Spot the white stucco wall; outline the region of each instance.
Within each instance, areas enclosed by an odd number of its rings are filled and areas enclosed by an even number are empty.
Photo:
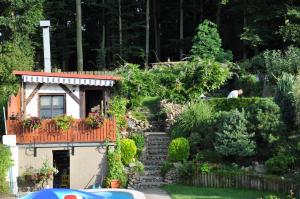
[[[66,94],[66,114],[69,115],[73,116],[75,118],[80,118],[80,105],[78,104],[67,94],[65,92],[58,84],[43,84],[43,85],[39,90],[37,94],[33,97],[26,107],[26,116],[38,116],[38,94],[55,94],[59,93]],[[36,87],[38,83],[26,83],[25,95],[27,99],[32,92]],[[73,94],[79,98],[79,86],[77,85],[66,85],[73,93]]]

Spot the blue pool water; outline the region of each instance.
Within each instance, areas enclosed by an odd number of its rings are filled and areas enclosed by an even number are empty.
[[[92,193],[103,197],[105,198],[103,199],[133,199],[133,198],[132,194],[124,192],[114,191],[104,191],[102,192],[94,192]]]

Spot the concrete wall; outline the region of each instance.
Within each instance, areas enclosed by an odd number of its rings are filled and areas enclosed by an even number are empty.
[[[72,156],[70,150],[70,188],[77,189],[83,189],[87,185],[91,178],[93,178],[90,184],[91,185],[100,179],[92,176],[99,175],[105,176],[107,172],[107,162],[104,148],[94,146],[90,147],[78,147],[80,146],[74,148],[74,156]],[[53,155],[52,151],[57,150],[69,150],[71,149],[66,147],[44,148],[37,148],[37,155],[35,158],[33,148],[28,146],[29,147],[19,147],[19,177],[25,172],[27,168],[32,167],[36,169],[40,169],[43,163],[47,158],[51,166],[53,163]],[[50,187],[52,187],[53,181],[49,182]]]
[[[38,116],[38,94],[56,94],[58,93],[65,94],[65,91],[57,84],[43,84],[43,85],[39,90],[37,94],[33,97],[26,107],[26,115],[29,116]],[[68,115],[72,115],[75,119],[80,118],[80,105],[75,102],[67,93],[66,96],[66,114]],[[26,83],[25,95],[27,99],[34,89],[35,89],[38,84],[36,83]],[[73,93],[75,95],[79,98],[79,86],[77,85],[66,85]]]

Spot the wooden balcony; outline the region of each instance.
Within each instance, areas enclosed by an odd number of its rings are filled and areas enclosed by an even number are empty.
[[[110,119],[106,118],[101,128],[92,128],[86,125],[86,123],[82,120],[76,120],[68,130],[64,131],[58,128],[55,123],[51,120],[43,120],[40,128],[36,129],[24,128],[22,122],[17,120],[6,120],[8,134],[12,135],[16,135],[17,140],[17,144],[23,144],[60,143],[68,143],[72,142],[76,143],[103,142],[107,140],[110,141],[116,141],[116,123],[114,119]]]

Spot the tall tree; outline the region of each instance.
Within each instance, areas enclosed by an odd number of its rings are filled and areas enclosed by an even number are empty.
[[[145,67],[148,68],[149,62],[149,43],[150,37],[149,39],[150,35],[150,0],[146,0],[146,37],[145,54]]]
[[[183,0],[180,0],[180,7],[179,5],[180,9],[180,39],[179,37],[180,41],[180,59],[183,59],[183,47],[182,42],[183,44],[183,39],[184,23],[183,8]]]
[[[119,52],[121,57],[122,57],[122,53],[123,41],[122,24],[122,7],[121,0],[118,0],[118,10],[119,16],[118,14],[119,24],[119,42],[120,52]]]
[[[83,54],[82,37],[82,13],[81,4],[81,0],[76,0],[76,35],[77,53],[77,71],[83,71]]]
[[[161,56],[160,53],[160,37],[161,31],[160,26],[161,26],[159,21],[160,17],[160,1],[158,0],[153,0],[153,15],[154,27],[155,45],[155,53],[156,61],[160,61]]]

